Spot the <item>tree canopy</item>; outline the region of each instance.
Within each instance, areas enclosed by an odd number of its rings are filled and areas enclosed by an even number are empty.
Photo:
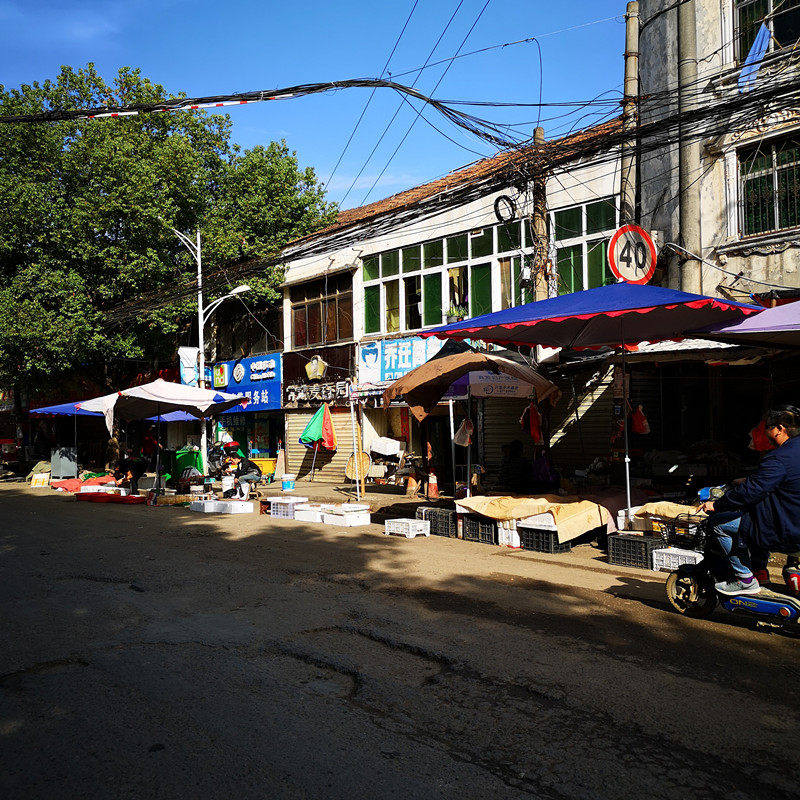
[[[178,345],[195,343],[188,338],[196,312],[196,262],[172,232],[175,228],[191,236],[200,228],[207,302],[233,288],[224,284],[225,267],[244,260],[274,257],[287,242],[331,222],[336,213],[311,168],[302,169],[284,141],[242,152],[230,142],[231,126],[228,117],[192,110],[89,120],[0,125],[0,205],[6,212],[0,233],[0,385],[30,391],[49,387],[67,371],[79,368],[95,381],[113,386],[130,374],[132,362],[168,358]],[[167,97],[165,90],[129,68],[121,69],[111,85],[106,84],[91,65],[77,71],[65,66],[55,80],[8,89],[0,85],[0,115],[160,101]],[[269,267],[248,282],[253,288],[247,303],[257,309],[279,299],[280,269]]]

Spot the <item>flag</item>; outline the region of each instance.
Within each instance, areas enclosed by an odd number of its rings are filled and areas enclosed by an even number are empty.
[[[762,22],[758,32],[749,52],[742,69],[738,80],[738,84],[740,93],[748,92],[754,87],[758,72],[762,61],[766,53],[771,36],[770,30],[766,23]]]
[[[307,425],[300,437],[299,442],[307,447],[312,448],[318,444],[323,448],[333,451],[337,450],[337,441],[330,410],[327,404],[323,404],[314,415]]]

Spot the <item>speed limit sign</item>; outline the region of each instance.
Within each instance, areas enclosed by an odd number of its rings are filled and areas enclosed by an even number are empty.
[[[616,277],[627,282],[639,284],[646,284],[651,278],[655,270],[656,260],[655,247],[652,240],[646,231],[636,225],[629,224],[621,227],[616,231],[609,242],[608,253],[609,266]]]

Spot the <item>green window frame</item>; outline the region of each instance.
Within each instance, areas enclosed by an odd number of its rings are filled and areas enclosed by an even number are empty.
[[[365,333],[379,333],[381,330],[381,313],[382,309],[381,298],[381,285],[372,285],[364,287],[364,296],[365,300],[364,305]]]
[[[441,273],[423,276],[423,321],[424,325],[440,325],[443,319],[442,300],[442,278]]]
[[[492,312],[492,271],[490,262],[483,264],[470,265],[470,315],[473,317]]]

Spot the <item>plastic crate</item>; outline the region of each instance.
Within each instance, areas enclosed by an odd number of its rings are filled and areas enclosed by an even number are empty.
[[[707,524],[708,517],[704,515],[683,514],[671,520],[665,520],[658,522],[664,544],[689,550],[702,551],[707,537]]]
[[[270,513],[272,517],[281,518],[294,519],[294,507],[298,504],[304,504],[308,502],[308,497],[278,497],[276,498],[270,498]]]
[[[484,521],[483,519],[470,515],[466,515],[463,520],[463,540],[491,544],[496,544],[497,540],[496,527],[495,523]]]
[[[630,534],[617,534],[608,536],[609,562],[614,565],[646,569],[650,570],[652,566],[652,552],[656,549],[663,548],[664,543],[661,537],[645,536]]]
[[[552,554],[570,552],[572,547],[570,542],[562,543],[558,542],[558,532],[531,528],[519,527],[517,529],[520,539],[522,550],[550,553]]]
[[[450,509],[434,508],[424,506],[417,507],[415,516],[417,520],[426,520],[430,522],[430,534],[453,538],[457,538],[458,530],[456,512]]]
[[[696,564],[703,558],[703,554],[693,550],[687,550],[679,548],[665,548],[652,551],[652,569],[655,571],[662,571],[671,572],[678,568],[681,564]]]
[[[388,520],[385,522],[384,535],[396,534],[405,536],[407,538],[413,538],[419,535],[430,536],[430,520],[405,519],[400,519]]]

